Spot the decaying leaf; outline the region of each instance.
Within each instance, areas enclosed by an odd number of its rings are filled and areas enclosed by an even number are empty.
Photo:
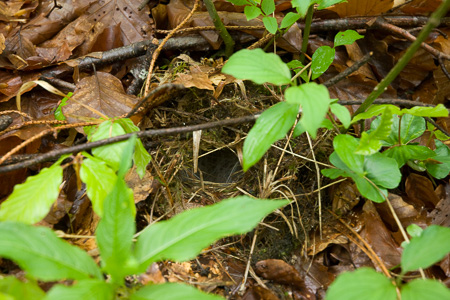
[[[109,73],[97,72],[96,75],[90,76],[83,79],[79,82],[73,95],[62,109],[69,123],[73,123],[95,119],[102,117],[113,117],[120,116],[129,112],[137,101],[135,96],[125,94],[121,81]]]

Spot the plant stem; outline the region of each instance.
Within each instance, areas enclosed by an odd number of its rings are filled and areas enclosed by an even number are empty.
[[[235,43],[231,36],[228,32],[218,14],[212,1],[213,0],[203,0],[209,14],[213,22],[215,27],[219,32],[219,34],[223,40],[225,45],[225,54],[228,58],[232,55]]]
[[[305,22],[305,27],[303,31],[303,38],[301,52],[300,61],[303,65],[304,64],[305,58],[305,52],[306,54],[309,38],[309,37],[314,9],[314,5],[310,5],[307,12]]]
[[[388,74],[374,89],[364,102],[357,110],[354,115],[357,115],[363,112],[372,104],[374,100],[382,94],[387,88],[390,84],[399,74],[404,68],[412,58],[415,53],[419,48],[421,44],[428,36],[434,27],[438,26],[442,17],[444,16],[450,7],[450,0],[444,0],[435,12],[431,16],[427,23],[422,30],[417,38],[410,46],[394,67]]]

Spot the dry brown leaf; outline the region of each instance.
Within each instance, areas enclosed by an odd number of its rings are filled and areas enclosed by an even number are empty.
[[[109,117],[114,117],[123,115],[130,111],[137,101],[136,97],[126,94],[123,88],[121,81],[109,73],[97,72],[96,75],[84,78],[77,83],[77,87],[67,105],[62,108],[65,115],[69,123],[74,123],[94,119],[98,119],[101,115],[105,115]]]
[[[124,45],[126,45],[146,39],[152,39],[152,34],[150,25],[151,21],[149,17],[149,11],[148,6],[139,11],[138,8],[140,1],[114,0],[100,0],[88,9],[87,14],[89,14],[89,19],[95,23],[102,23],[108,26],[115,24],[120,24],[121,31],[120,36]]]
[[[340,3],[327,9],[334,11],[341,17],[358,16],[376,16],[384,13],[388,11],[392,8],[395,1],[393,0],[380,0],[376,1],[372,0],[348,0],[348,2]]]
[[[436,194],[433,187],[432,183],[427,177],[412,173],[408,177],[405,184],[405,190],[408,197],[410,203],[414,204],[417,209],[421,209],[425,207],[433,210],[440,200]]]

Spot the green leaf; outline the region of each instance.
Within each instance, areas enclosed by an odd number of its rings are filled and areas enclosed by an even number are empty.
[[[433,107],[421,107],[419,106],[413,107],[409,109],[403,109],[401,110],[401,114],[408,114],[416,116],[425,117],[447,117],[449,113],[447,108],[442,104],[438,104],[437,106]]]
[[[300,14],[292,12],[288,12],[284,17],[281,23],[280,28],[282,29],[291,27],[296,21],[300,19]]]
[[[408,226],[406,230],[407,230],[408,234],[412,237],[418,237],[422,234],[423,230],[422,228],[415,224],[412,224]]]
[[[279,56],[273,53],[266,53],[260,48],[252,50],[245,49],[237,52],[231,56],[222,69],[223,73],[229,74],[239,79],[248,79],[253,81],[258,84],[262,84],[268,82],[278,85],[289,84],[291,79],[289,69]]]
[[[297,8],[297,12],[299,13],[301,17],[303,17],[305,16],[310,5],[316,1],[312,0],[292,0],[292,6],[293,8]]]
[[[287,133],[292,127],[295,121],[299,109],[298,105],[290,104],[286,102],[279,102],[262,113],[249,133],[244,143],[243,152],[243,169],[245,171],[259,161],[264,154],[274,142],[285,137]]]
[[[400,110],[399,108],[393,105],[387,104],[389,105],[374,105],[369,108],[366,112],[358,114],[352,119],[352,123],[355,123],[363,119],[369,119],[373,117],[377,116],[383,113],[387,108],[393,114],[397,114],[401,111]]]
[[[347,272],[340,275],[337,278],[330,286],[327,292],[326,297],[327,300],[362,300],[360,299],[369,300],[396,300],[397,296],[395,287],[388,278],[377,272],[375,270],[364,267],[352,272]]]
[[[200,253],[200,251],[211,244],[218,239],[227,236],[235,234],[243,234],[253,229],[261,219],[274,210],[283,206],[289,203],[289,201],[281,200],[266,200],[254,199],[247,196],[241,196],[231,199],[224,200],[219,203],[209,206],[186,211],[172,218],[171,220],[159,222],[146,228],[138,238],[135,248],[135,255],[140,264],[140,270],[144,271],[151,263],[166,259],[178,261],[183,261],[191,259]]]
[[[136,171],[138,175],[139,175],[141,179],[144,177],[147,165],[151,160],[151,156],[148,152],[144,147],[140,139],[136,139],[133,160],[136,166]],[[127,133],[137,132],[141,130],[136,126],[131,120],[127,118],[128,119],[120,119],[117,121],[122,127],[125,131]]]
[[[245,6],[244,11],[244,13],[247,19],[247,21],[257,18],[258,16],[262,14],[261,9],[257,7],[252,5],[248,6]]]
[[[417,279],[413,280],[402,286],[401,293],[401,300],[429,300],[446,299],[450,299],[450,290],[442,283],[436,280],[426,279]]]
[[[64,97],[61,101],[61,102],[56,109],[54,115],[56,120],[66,120],[66,118],[63,114],[62,109],[63,106],[67,105],[67,102],[69,99],[73,94],[72,92],[69,92],[66,97]]]
[[[343,45],[350,45],[354,43],[355,41],[365,37],[352,30],[345,30],[347,31],[337,33],[334,40],[334,47],[337,47]]]
[[[230,2],[235,5],[239,6],[248,5],[250,4],[250,2],[246,0],[227,0]]]
[[[438,129],[432,124],[428,122],[427,123],[427,129],[438,139],[442,141],[446,141],[450,139],[450,137],[449,137],[440,130]]]
[[[398,168],[402,167],[408,160],[425,160],[428,158],[435,157],[436,153],[427,147],[418,145],[404,145],[400,146],[393,147],[383,152],[383,154],[387,157],[393,158],[397,162]]]
[[[296,74],[300,72],[305,66],[298,60],[293,60],[288,63],[287,64],[288,67],[293,70]],[[305,82],[309,82],[309,80],[308,75],[306,71],[303,71],[300,75],[300,76]]]
[[[38,300],[45,298],[45,292],[38,286],[36,282],[29,280],[26,282],[21,281],[13,276],[8,276],[0,279],[0,293],[4,293],[13,297],[12,299]]]
[[[122,141],[117,143],[116,143],[99,147],[92,149],[92,153],[94,156],[103,160],[110,166],[117,171],[120,164],[120,159],[122,155],[124,147],[125,147],[126,141]],[[96,141],[116,136],[122,135],[126,133],[125,131],[119,123],[108,120],[101,123],[91,134],[92,134],[89,138],[90,141]]]
[[[135,223],[134,221],[136,213],[132,190],[126,186],[123,176],[131,164],[131,159],[136,138],[136,135],[128,140],[121,159],[121,164],[119,170],[119,174],[112,190],[105,199],[103,208],[104,212],[103,217],[100,221],[96,231],[96,237],[101,256],[103,268],[111,275],[112,281],[119,284],[123,284],[124,277],[135,272],[137,264],[135,259],[131,256],[132,240],[135,230]]]
[[[275,5],[274,0],[262,0],[261,4],[261,8],[264,13],[266,16],[272,14],[275,10]],[[267,26],[266,27],[267,29]]]
[[[114,291],[113,286],[109,284],[102,280],[94,280],[82,280],[78,282],[71,286],[67,286],[62,284],[58,284],[52,287],[53,288],[49,291],[45,300],[81,300],[79,299],[88,300],[109,300],[114,299]]]
[[[91,158],[84,159],[80,169],[80,177],[82,181],[86,184],[86,191],[88,196],[92,203],[92,207],[94,211],[98,216],[103,217],[103,205],[105,197],[111,192],[117,179],[115,172],[109,167],[108,167],[104,161],[89,155]]]
[[[263,17],[263,23],[265,27],[271,34],[275,34],[277,32],[278,28],[278,26],[276,18],[272,17]]]
[[[364,156],[362,155],[354,154],[358,146],[358,141],[353,137],[348,135],[340,134],[334,138],[333,143],[334,148],[337,154],[342,161],[347,167],[358,175],[363,176],[365,175],[364,170]]]
[[[351,117],[350,113],[346,107],[337,103],[331,103],[330,106],[331,112],[336,115],[336,116],[341,122],[344,127],[344,128],[348,128],[350,126],[351,122]]]
[[[335,54],[335,49],[328,46],[320,46],[314,53],[312,57],[311,69],[312,71],[312,78],[313,80],[317,78],[321,75],[327,70],[334,60]]]
[[[97,241],[101,256],[103,268],[112,276],[112,281],[122,284],[123,278],[127,275],[132,274],[135,270],[134,268],[136,264],[131,255],[132,239],[135,232],[135,222],[134,224],[135,209],[133,197],[133,191],[127,187],[123,179],[119,177],[116,182],[114,188],[105,200],[103,217],[100,221],[96,231]]]
[[[394,159],[387,157],[380,153],[376,153],[370,156],[366,156],[364,162],[364,168],[367,174],[366,177],[378,186],[391,189],[396,188],[400,182],[401,178],[401,172],[396,164]]]
[[[22,222],[28,224],[33,224],[43,219],[48,213],[52,205],[56,200],[59,194],[59,188],[62,182],[62,176],[63,170],[60,166],[61,158],[58,163],[53,164],[50,168],[45,168],[38,174],[33,176],[29,176],[24,183],[16,185],[11,195],[1,204],[0,213],[0,221],[8,220]]]
[[[361,135],[361,139],[358,147],[356,151],[357,154],[366,155],[370,155],[375,153],[379,151],[382,146],[382,141],[388,137],[391,132],[391,128],[393,123],[393,117],[392,112],[387,106],[380,117],[376,119],[376,121],[372,122],[372,129],[368,133],[364,131]]]
[[[404,145],[408,143],[414,139],[419,137],[425,132],[426,128],[426,123],[424,119],[425,118],[413,116],[408,114],[402,115],[401,122],[399,117],[394,115],[393,120],[393,124],[391,128],[391,132],[389,136],[385,140],[388,146],[392,146],[400,144]],[[399,142],[399,134],[401,139]],[[401,128],[399,132],[399,127]]]
[[[441,162],[440,164],[433,163],[431,162],[425,161],[425,166],[428,172],[434,177],[438,179],[444,178],[449,174],[450,170],[450,151],[448,147],[439,140],[435,140],[436,148],[435,152],[436,156],[433,157],[433,161],[434,160]]]
[[[310,135],[315,139],[318,129],[324,120],[330,104],[330,99],[328,91],[325,86],[312,82],[288,88],[285,93],[286,102],[294,104],[300,104],[302,108],[302,114],[299,122],[300,122]]]
[[[306,132],[306,130],[303,126],[299,121],[294,129],[293,136],[294,138],[299,136],[305,132]],[[334,128],[332,122],[328,119],[325,118],[322,122],[320,126],[320,128],[324,128],[330,130],[331,130]]]
[[[13,260],[15,262],[32,277],[45,281],[55,281],[63,279],[87,279],[91,277],[102,278],[102,274],[93,259],[84,251],[58,238],[51,229],[43,227],[37,227],[15,222],[7,221],[0,223],[0,256]]]
[[[423,231],[419,237],[415,237],[411,239],[410,243],[405,246],[401,259],[402,272],[404,273],[422,268],[426,268],[441,260],[444,256],[450,252],[450,228],[435,225],[431,225]]]
[[[335,4],[346,2],[348,1],[344,0],[320,0],[319,2],[318,0],[319,6],[316,8],[319,10],[321,10],[329,7]]]
[[[219,300],[224,298],[219,296],[205,293],[191,286],[185,284],[175,283],[166,283],[160,284],[146,286],[142,288],[135,293],[131,295],[130,300],[152,300],[156,299],[173,300],[187,299],[204,300]]]

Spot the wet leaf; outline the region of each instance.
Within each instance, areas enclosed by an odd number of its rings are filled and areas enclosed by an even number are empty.
[[[337,47],[343,45],[350,45],[354,43],[355,41],[364,37],[353,30],[345,30],[347,31],[337,33],[334,40],[334,47]]]
[[[327,70],[334,60],[335,56],[335,49],[328,46],[322,46],[316,50],[313,55],[312,58],[311,68],[312,72],[312,78],[313,80],[317,78],[321,75]]]

